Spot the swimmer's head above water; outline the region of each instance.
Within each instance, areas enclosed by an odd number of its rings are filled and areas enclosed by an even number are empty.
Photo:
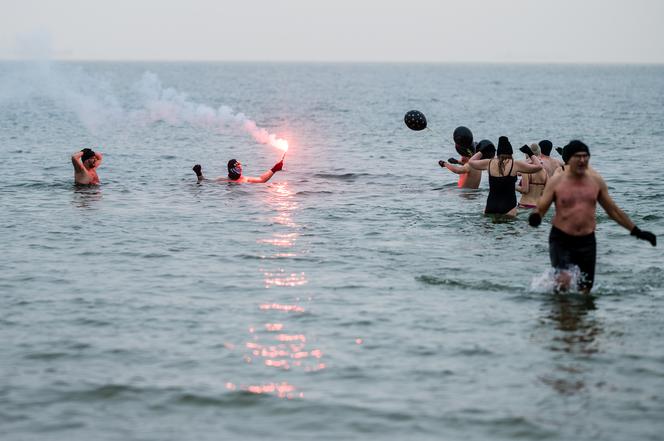
[[[550,156],[553,146],[552,142],[548,140],[542,140],[539,142],[539,146],[541,150],[541,153],[546,156]]]
[[[234,180],[236,180],[240,178],[242,174],[242,164],[238,161],[236,159],[232,159],[230,160],[229,160],[227,165],[228,169],[228,175],[229,179]]]
[[[84,154],[81,157],[81,161],[86,168],[90,168],[94,167],[94,163],[96,162],[96,154],[92,149],[88,148],[85,148],[80,151]]]
[[[563,149],[563,154],[562,152],[563,161],[567,164],[572,157],[573,156],[578,153],[585,153],[590,156],[589,148],[586,144],[578,140],[571,140]]]
[[[509,155],[509,156],[513,155],[513,149],[508,137],[504,136],[500,136],[499,139],[497,150],[497,152],[496,152],[498,156],[505,155],[505,156]]]

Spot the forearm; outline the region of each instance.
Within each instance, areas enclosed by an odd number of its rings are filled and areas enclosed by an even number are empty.
[[[445,168],[456,174],[464,174],[468,173],[468,171],[465,167],[461,167],[453,165],[447,162],[445,164]]]
[[[271,170],[269,170],[260,176],[260,182],[267,182],[275,173]]]
[[[617,222],[617,223],[625,228],[630,231],[634,228],[635,224],[631,220],[628,215],[616,206],[606,212],[610,218]]]

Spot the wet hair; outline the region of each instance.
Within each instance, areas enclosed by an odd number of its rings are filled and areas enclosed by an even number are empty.
[[[230,159],[232,160],[229,160],[227,165],[228,171],[228,175],[229,179],[234,180],[235,180],[239,179],[241,175],[237,169],[235,168],[238,163],[239,162],[235,159]]]
[[[506,136],[500,136],[497,150],[498,162],[499,171],[501,176],[504,175],[505,162],[508,160],[512,160],[513,149],[511,144]]]
[[[535,156],[540,156],[541,154],[540,146],[536,143],[532,143],[530,146],[530,147],[532,151]]]
[[[96,157],[96,155],[94,151],[92,149],[88,148],[85,148],[80,151],[84,154],[81,157],[81,161],[84,162],[89,159]]]
[[[502,154],[498,155],[498,163],[499,171],[501,176],[504,176],[505,167],[505,163],[509,160],[513,160],[512,155],[513,154]]]

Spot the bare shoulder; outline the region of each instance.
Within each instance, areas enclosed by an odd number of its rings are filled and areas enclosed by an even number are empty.
[[[605,181],[601,175],[594,169],[589,169],[587,173],[588,175],[594,183],[602,188],[607,186]]]
[[[547,185],[554,187],[558,185],[563,181],[565,177],[565,173],[557,173],[552,176],[548,178],[548,182]]]

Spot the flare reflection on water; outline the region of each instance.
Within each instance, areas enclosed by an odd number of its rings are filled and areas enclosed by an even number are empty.
[[[257,243],[273,248],[263,256],[266,261],[280,266],[276,268],[261,268],[265,288],[271,288],[272,299],[258,304],[259,311],[270,316],[262,326],[252,325],[248,327],[250,338],[244,343],[245,351],[243,359],[246,363],[269,369],[268,376],[274,375],[269,372],[279,372],[282,377],[295,369],[306,372],[315,372],[326,368],[326,364],[322,362],[323,352],[320,348],[312,347],[310,340],[305,333],[299,331],[289,319],[307,312],[301,304],[282,303],[281,298],[295,298],[299,300],[300,296],[291,294],[290,290],[306,285],[308,281],[305,273],[294,268],[285,268],[284,265],[292,261],[288,258],[300,256],[301,252],[296,246],[300,227],[293,219],[293,214],[298,210],[298,205],[286,182],[271,184],[265,203],[277,214],[270,218],[275,227],[270,237],[257,239]],[[275,380],[240,387],[241,390],[256,394],[269,394],[288,399],[305,397],[303,391],[289,381]],[[237,389],[235,383],[228,382],[227,388],[231,390]]]

